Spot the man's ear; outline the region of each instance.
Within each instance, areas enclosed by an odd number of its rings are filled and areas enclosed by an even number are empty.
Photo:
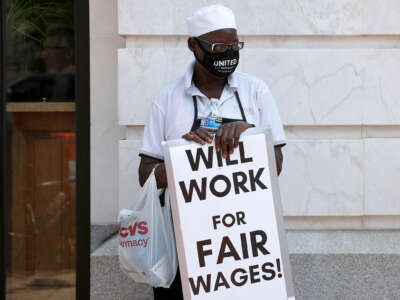
[[[193,38],[189,37],[188,40],[188,48],[193,52],[195,52],[196,46],[196,42]]]

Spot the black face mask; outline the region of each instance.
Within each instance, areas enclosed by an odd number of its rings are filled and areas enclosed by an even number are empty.
[[[225,78],[234,72],[239,62],[239,51],[235,50],[229,49],[224,52],[220,53],[212,53],[207,51],[201,44],[197,39],[195,39],[199,46],[203,52],[203,61],[199,60],[195,53],[194,55],[197,61],[203,66],[212,74],[216,76],[221,78]]]

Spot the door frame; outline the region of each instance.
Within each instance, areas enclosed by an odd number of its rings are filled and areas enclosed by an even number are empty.
[[[76,300],[90,300],[90,53],[89,0],[75,0],[74,12],[75,16],[75,61],[76,65],[75,92],[76,97],[75,101],[76,155],[76,266]],[[0,21],[0,61],[0,104],[1,108],[0,115],[0,300],[5,300],[6,292],[6,259],[7,255],[6,242],[7,226],[6,217],[8,188],[6,182],[7,167],[5,150],[6,140],[6,90],[4,86],[5,64],[5,17],[6,13],[3,1],[0,1],[0,10],[1,14]]]
[[[0,263],[0,300],[5,300],[6,280],[5,260],[6,253],[5,248],[6,220],[5,221],[6,203],[6,178],[5,174],[7,171],[5,168],[5,150],[4,152],[6,126],[5,121],[5,89],[3,88],[5,69],[4,64],[5,60],[5,56],[3,52],[5,35],[4,21],[5,11],[3,7],[3,0],[0,3],[0,14],[1,12],[0,21],[0,103],[1,107],[0,112],[0,194]]]
[[[91,226],[90,217],[90,204],[91,200],[90,193],[90,115],[90,45],[89,0],[75,0],[75,50],[76,72],[75,89],[76,97],[75,126],[76,126],[76,162],[77,167],[76,172],[76,229],[77,248],[76,263],[76,300],[85,300],[90,299],[90,247],[91,237],[90,230]]]

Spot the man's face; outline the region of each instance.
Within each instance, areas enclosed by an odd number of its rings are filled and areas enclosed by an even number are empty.
[[[41,53],[41,56],[44,61],[46,65],[46,70],[51,71],[58,70],[56,69],[62,68],[71,64],[71,59],[73,56],[73,49],[69,47],[61,46],[60,45],[58,36],[54,35],[55,36],[48,36],[43,43],[43,49]]]
[[[238,41],[238,38],[236,29],[222,29],[214,31],[202,35],[197,38],[207,41],[211,43],[221,43],[230,44]],[[188,45],[190,50],[195,53],[199,60],[203,60],[204,54],[201,48],[193,38],[189,38]],[[211,45],[203,42],[199,41],[202,45],[208,52],[213,53],[211,49]]]

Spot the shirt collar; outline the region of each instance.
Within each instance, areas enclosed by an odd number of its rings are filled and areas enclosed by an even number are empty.
[[[194,85],[192,80],[194,71],[195,61],[192,61],[192,62],[189,66],[185,74],[185,78],[184,84],[185,82],[185,89],[189,94],[196,95],[203,95]],[[232,74],[228,76],[228,86],[232,88],[233,88],[235,92],[238,88],[238,81],[237,76],[234,72]]]

